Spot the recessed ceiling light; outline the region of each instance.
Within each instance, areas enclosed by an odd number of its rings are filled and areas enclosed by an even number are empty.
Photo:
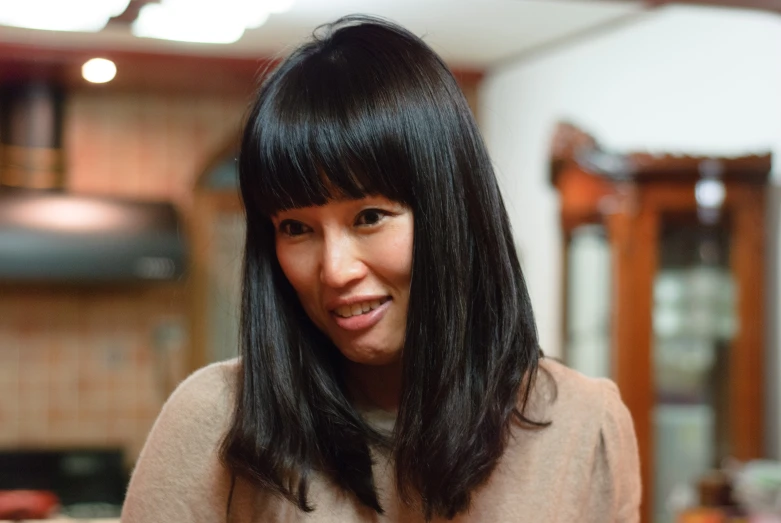
[[[102,58],[93,58],[84,63],[82,67],[82,75],[85,80],[92,83],[106,83],[110,81],[115,77],[117,70],[116,65],[110,60]]]

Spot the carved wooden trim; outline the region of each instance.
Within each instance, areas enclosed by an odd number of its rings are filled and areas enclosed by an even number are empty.
[[[763,184],[767,182],[771,167],[771,154],[726,157],[657,155],[646,153],[633,153],[628,155],[629,164],[632,170],[631,176],[637,182],[660,181],[667,178],[671,181],[691,182],[703,177],[711,177],[721,179],[725,181],[740,181],[744,183],[750,183]]]
[[[551,184],[556,185],[561,172],[569,165],[575,165],[584,172],[611,180],[622,180],[644,183],[656,181],[694,182],[703,177],[712,177],[727,181],[736,181],[761,185],[767,183],[771,169],[771,153],[757,154],[732,157],[696,156],[686,155],[656,154],[645,152],[635,152],[624,154],[605,151],[592,136],[570,123],[562,122],[557,125],[553,136],[550,155],[550,166]]]
[[[555,185],[560,172],[567,164],[572,163],[577,164],[577,158],[580,153],[592,151],[599,148],[595,139],[590,135],[571,123],[565,122],[559,122],[556,127],[553,134],[550,153],[551,179],[551,183]]]

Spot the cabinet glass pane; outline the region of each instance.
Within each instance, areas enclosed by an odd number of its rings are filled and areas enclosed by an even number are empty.
[[[573,230],[567,251],[567,310],[565,358],[568,366],[592,377],[610,377],[610,294],[611,290],[610,277],[610,251],[604,228],[598,225],[586,225]]]
[[[729,454],[727,399],[730,344],[737,327],[734,280],[729,267],[729,237],[724,218],[716,225],[697,224],[697,216],[665,216],[660,224],[659,269],[654,282],[653,305],[653,357],[655,392],[655,405],[653,414],[655,450],[654,461],[654,510],[656,523],[673,523],[673,517],[667,513],[666,504],[674,489],[694,485],[704,472],[716,467]]]

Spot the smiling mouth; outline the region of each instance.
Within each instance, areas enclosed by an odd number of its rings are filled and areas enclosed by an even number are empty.
[[[336,308],[333,312],[337,317],[344,318],[349,318],[366,314],[378,308],[385,303],[391,300],[390,296],[389,297],[361,302],[350,305],[346,305]]]

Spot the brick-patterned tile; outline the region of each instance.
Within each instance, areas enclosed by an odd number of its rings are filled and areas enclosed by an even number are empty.
[[[20,414],[18,404],[10,402],[2,402],[0,405],[0,446],[10,445],[19,441]]]
[[[0,383],[9,382],[17,384],[20,372],[20,350],[17,341],[10,332],[0,332]]]
[[[18,432],[19,444],[24,446],[47,445],[47,440],[49,436],[48,423],[48,411],[44,408],[38,409],[34,409],[27,407],[22,403],[19,413],[19,418]]]
[[[171,374],[162,383],[156,370],[161,361],[154,347],[154,327],[163,321],[181,321],[186,311],[187,296],[181,284],[131,288],[16,288],[0,291],[0,446],[82,445],[116,443],[126,448],[134,460],[165,398],[180,379],[187,352],[186,344],[170,356]],[[100,93],[92,90],[71,93],[66,106],[65,139],[69,189],[76,192],[174,200],[187,217],[195,182],[209,162],[237,135],[246,101],[238,97],[158,95],[145,93]]]

